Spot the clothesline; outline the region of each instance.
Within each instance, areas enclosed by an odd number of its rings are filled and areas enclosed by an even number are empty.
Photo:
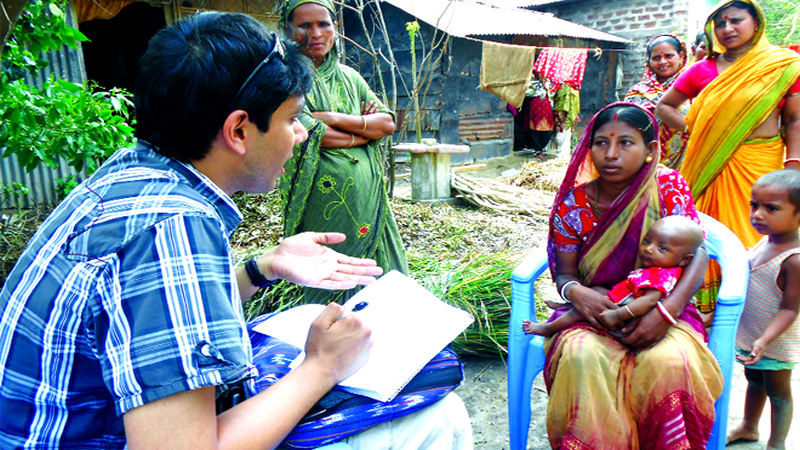
[[[538,46],[518,44],[512,44],[501,42],[475,38],[465,36],[464,39],[470,40],[483,43],[483,42],[487,42],[500,45],[516,47],[522,47],[531,48],[539,50],[548,49],[580,50],[598,51],[603,52],[628,52],[641,53],[641,50],[637,49],[628,49],[630,48],[621,49],[594,47],[565,47],[543,46]]]

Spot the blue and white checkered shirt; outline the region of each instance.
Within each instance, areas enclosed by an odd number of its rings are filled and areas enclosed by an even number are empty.
[[[229,197],[196,169],[158,154],[147,143],[140,143],[135,150],[120,150],[89,179],[70,194],[39,229],[0,291],[0,448],[125,448],[122,414],[138,406],[177,393],[206,386],[231,385],[255,376],[228,239],[242,216]]]

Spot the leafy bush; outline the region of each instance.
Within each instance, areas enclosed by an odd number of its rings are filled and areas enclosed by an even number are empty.
[[[62,0],[33,0],[22,14],[3,50],[0,77],[0,151],[4,157],[16,155],[22,167],[29,172],[41,164],[56,168],[61,157],[78,172],[85,168],[90,174],[109,156],[119,148],[133,143],[133,129],[130,125],[131,94],[115,88],[107,92],[99,89],[92,83],[78,84],[66,80],[50,78],[40,87],[28,85],[22,77],[26,71],[34,76],[49,63],[42,57],[42,52],[58,50],[64,45],[78,49],[79,42],[88,40],[81,32],[66,25],[65,15],[60,6],[66,3]],[[68,189],[75,184],[68,181],[61,184]]]

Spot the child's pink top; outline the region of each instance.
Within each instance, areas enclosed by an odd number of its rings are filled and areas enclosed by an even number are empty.
[[[611,300],[617,303],[632,295],[635,299],[643,294],[642,289],[647,288],[651,288],[656,289],[662,292],[665,299],[675,286],[680,276],[682,269],[681,267],[671,268],[650,267],[635,270],[629,274],[628,278],[615,285],[607,295]]]
[[[780,254],[771,260],[757,267],[751,267],[747,295],[744,310],[741,317],[736,338],[736,346],[744,350],[750,351],[755,340],[761,336],[777,314],[784,294],[777,285],[777,279],[784,261],[789,257],[795,254],[800,254],[800,248],[794,248]],[[783,333],[767,346],[764,355],[765,357],[788,362],[800,362],[800,320],[796,320]],[[765,236],[750,252],[750,256],[758,251],[768,238]]]
[[[712,59],[705,59],[695,63],[685,69],[677,79],[673,82],[672,86],[679,91],[690,98],[694,98],[698,96],[704,88],[710,84],[713,80],[719,76],[716,63],[716,58]],[[800,78],[790,87],[785,97],[791,96],[800,93]],[[778,109],[782,108],[785,102],[785,98],[781,100]]]

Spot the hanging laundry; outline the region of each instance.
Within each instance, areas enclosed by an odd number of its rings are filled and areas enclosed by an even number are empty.
[[[536,61],[534,67],[534,71],[538,72],[552,82],[553,93],[560,88],[562,84],[567,84],[577,90],[580,90],[583,79],[585,73],[588,49],[543,48]]]
[[[504,44],[484,41],[482,51],[480,84],[479,89],[495,94],[507,103],[518,109],[522,107],[527,85],[531,79],[532,69],[535,57],[536,47]]]
[[[553,108],[555,112],[557,120],[557,128],[559,132],[569,129],[573,126],[575,120],[580,112],[580,96],[578,91],[568,84],[563,84],[560,89],[556,92],[553,102],[554,104]]]
[[[529,82],[526,92],[526,96],[530,99],[527,103],[528,107],[526,111],[526,130],[541,131],[552,131],[555,127],[555,118],[547,81],[543,82],[538,79],[534,79]]]

